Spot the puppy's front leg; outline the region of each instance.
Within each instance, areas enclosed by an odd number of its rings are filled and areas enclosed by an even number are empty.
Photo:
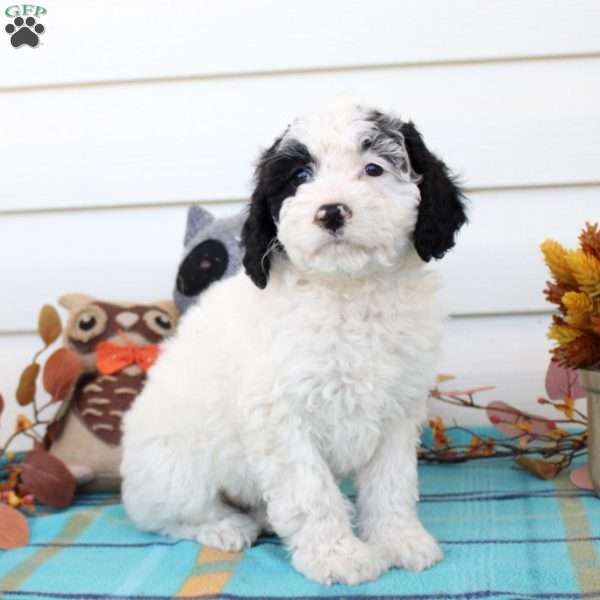
[[[329,468],[307,435],[291,432],[289,436],[282,436],[280,430],[276,447],[262,457],[262,477],[270,523],[277,534],[284,538],[291,550],[293,566],[309,578],[325,584],[339,583],[356,584],[377,578],[385,568],[383,559],[378,552],[356,537],[352,530],[349,504],[343,496]]]
[[[359,519],[360,537],[384,553],[388,567],[400,567],[412,570],[422,570],[428,568],[442,558],[442,551],[432,536],[424,528],[417,517],[416,504],[418,497],[417,448],[419,437],[418,428],[412,423],[394,423],[384,432],[381,443],[374,457],[357,475]]]

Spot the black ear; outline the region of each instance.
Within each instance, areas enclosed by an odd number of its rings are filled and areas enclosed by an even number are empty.
[[[444,163],[427,149],[420,134],[411,121],[402,125],[401,130],[413,170],[422,177],[419,187],[421,196],[413,241],[415,248],[421,259],[427,262],[432,258],[440,259],[450,249],[454,246],[456,233],[467,221],[463,193]]]
[[[259,289],[264,289],[267,284],[271,264],[270,249],[271,244],[275,243],[277,232],[276,226],[269,206],[270,180],[267,167],[279,143],[278,139],[272,147],[265,151],[261,157],[256,170],[256,186],[250,202],[249,213],[242,229],[242,244],[245,249],[243,263],[246,273]]]

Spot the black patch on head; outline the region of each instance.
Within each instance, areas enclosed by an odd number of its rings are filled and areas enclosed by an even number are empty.
[[[378,111],[372,111],[366,119],[374,124],[372,133],[362,142],[361,147],[362,151],[370,150],[390,163],[395,170],[400,172],[406,178],[413,178],[413,173],[410,161],[410,157],[406,155],[404,137],[401,132],[401,128],[403,124],[401,120],[385,115]]]
[[[279,219],[279,213],[284,200],[295,195],[297,187],[293,184],[293,175],[298,169],[315,163],[305,145],[298,141],[280,138],[261,155],[255,173],[255,187],[249,207],[249,214],[242,230],[242,244],[245,248],[243,263],[246,273],[260,289],[266,288],[271,264],[271,251],[279,251],[283,249],[277,238],[277,223]]]
[[[418,184],[421,198],[419,205],[417,221],[413,235],[414,246],[420,257],[427,262],[434,258],[439,259],[454,246],[456,233],[467,221],[463,193],[445,163],[427,149],[420,134],[412,122],[404,123],[399,119],[388,116],[374,110],[366,120],[372,121],[377,132],[376,138],[369,138],[374,151],[375,141],[379,140],[380,148],[386,148],[385,139],[391,139],[399,146],[405,148],[410,162],[409,170],[419,176]]]
[[[208,239],[195,246],[182,263],[177,274],[176,285],[178,292],[188,297],[197,295],[223,276],[228,266],[229,258],[227,250],[224,244],[218,240]]]

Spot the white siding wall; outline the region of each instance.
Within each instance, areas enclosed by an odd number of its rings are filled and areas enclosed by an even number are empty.
[[[450,321],[441,370],[458,375],[457,385],[497,384],[493,397],[530,406],[542,391],[548,344],[544,336],[549,313],[541,292],[546,276],[537,246],[548,235],[572,245],[584,220],[600,220],[600,4],[592,0],[404,1],[234,0],[188,3],[45,0],[43,43],[37,48],[15,48],[0,38],[0,387],[10,406],[19,372],[38,344],[33,334],[38,308],[66,291],[82,291],[108,298],[149,300],[169,296],[183,233],[186,205],[200,201],[221,215],[236,210],[248,195],[253,160],[296,113],[342,93],[368,98],[415,120],[431,147],[461,174],[469,192],[471,224],[461,236],[456,251],[436,266],[445,274]],[[9,406],[3,434],[12,426],[15,410]],[[451,416],[471,422],[481,415],[468,412]]]

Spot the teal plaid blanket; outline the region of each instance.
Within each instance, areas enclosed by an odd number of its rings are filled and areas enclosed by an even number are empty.
[[[600,501],[591,493],[574,489],[565,474],[553,482],[541,481],[514,468],[510,461],[492,459],[450,466],[422,465],[420,514],[426,526],[441,541],[446,559],[423,574],[391,570],[377,581],[356,587],[322,586],[307,580],[291,568],[285,549],[277,538],[263,536],[253,548],[241,554],[221,552],[186,541],[175,541],[137,531],[127,517],[117,497],[97,495],[79,496],[69,510],[31,519],[32,538],[29,547],[0,553],[0,597],[7,599],[80,599],[84,600],[188,597],[239,598],[312,598],[320,595],[332,598],[399,598],[407,600],[448,599],[560,599],[600,597]]]

